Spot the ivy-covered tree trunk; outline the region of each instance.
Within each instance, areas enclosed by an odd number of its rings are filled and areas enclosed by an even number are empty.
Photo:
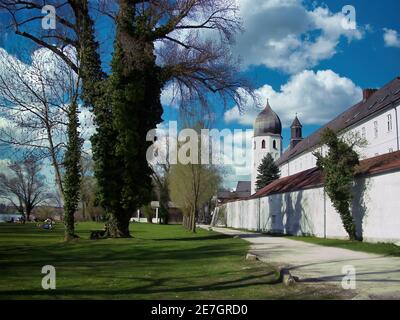
[[[343,139],[340,139],[332,129],[326,128],[322,134],[321,139],[321,145],[326,145],[329,150],[327,154],[323,155],[319,152],[313,153],[317,158],[317,167],[322,170],[324,177],[324,187],[326,192],[331,200],[334,207],[340,215],[343,226],[348,235],[350,240],[357,239],[355,222],[350,209],[351,203],[353,196],[352,192],[355,170],[355,166],[359,164],[359,158],[357,153],[353,150],[352,146],[347,144]]]
[[[348,202],[342,201],[344,202],[338,201],[333,201],[333,204],[339,213],[341,217],[342,223],[348,235],[350,240],[353,240],[357,239],[356,229],[355,224],[354,218],[352,216],[350,209],[350,199]]]
[[[146,152],[151,143],[146,141],[146,136],[148,131],[155,128],[157,124],[161,122],[162,107],[160,101],[160,97],[162,84],[160,80],[160,70],[156,63],[153,41],[145,36],[145,21],[135,18],[135,7],[129,0],[121,0],[119,14],[117,20],[117,25],[115,51],[112,62],[112,74],[109,85],[112,94],[111,99],[113,115],[113,127],[117,134],[117,139],[115,147],[115,155],[120,162],[122,171],[120,177],[122,179],[120,199],[121,208],[119,212],[110,212],[118,222],[115,226],[119,228],[116,233],[129,236],[129,220],[133,212],[139,207],[149,202],[152,188],[151,171],[146,158]]]
[[[117,132],[113,125],[113,110],[111,98],[109,82],[102,70],[100,57],[98,52],[99,46],[94,34],[94,24],[89,14],[88,0],[69,0],[76,17],[76,28],[78,29],[79,43],[77,47],[78,56],[80,61],[80,76],[82,80],[82,92],[81,97],[86,107],[91,108],[94,114],[94,120],[97,127],[96,132],[91,138],[93,157],[95,163],[94,170],[98,188],[97,193],[97,197],[101,206],[105,209],[108,220],[106,225],[108,237],[125,237],[129,236],[128,223],[124,218],[123,209],[121,203],[122,184],[123,182],[122,178],[124,174],[121,158],[116,155]]]
[[[64,158],[65,175],[64,180],[64,212],[65,234],[65,240],[68,241],[76,238],[74,226],[74,215],[77,209],[79,201],[79,195],[81,178],[80,161],[82,140],[79,136],[78,127],[79,127],[79,123],[76,103],[72,103],[69,108],[68,113],[68,127],[67,131],[68,139],[67,149]]]
[[[113,213],[115,214],[109,214],[107,223],[106,224],[107,236],[115,238],[125,238],[130,237],[129,226],[130,217],[127,215],[122,214],[118,215],[118,213]],[[119,213],[123,212],[123,210],[122,209]]]

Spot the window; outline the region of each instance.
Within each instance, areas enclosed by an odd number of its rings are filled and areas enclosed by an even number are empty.
[[[389,148],[389,153],[393,152],[393,148]]]
[[[363,139],[366,139],[366,131],[365,127],[362,127],[361,131],[361,135]]]
[[[392,130],[392,116],[393,115],[389,114],[387,116],[387,126],[388,132],[391,132]]]
[[[378,122],[376,121],[374,121],[374,137],[377,138],[378,138]]]
[[[262,149],[265,149],[265,140],[262,140]]]
[[[273,148],[276,149],[277,149],[276,144],[276,140],[273,140]]]
[[[253,149],[256,149],[256,142],[254,141],[253,145]]]

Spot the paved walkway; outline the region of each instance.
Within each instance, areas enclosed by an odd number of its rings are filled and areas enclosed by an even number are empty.
[[[301,282],[316,283],[326,283],[338,285],[342,288],[342,280],[344,276],[343,266],[354,266],[356,273],[356,290],[355,299],[400,299],[400,258],[379,255],[360,252],[344,249],[311,244],[282,237],[273,237],[257,233],[239,231],[226,228],[222,228],[212,227],[214,231],[234,236],[237,235],[251,243],[251,248],[250,252],[258,256],[259,260],[281,267],[288,268],[293,276],[297,276]],[[202,227],[209,228],[207,225]]]

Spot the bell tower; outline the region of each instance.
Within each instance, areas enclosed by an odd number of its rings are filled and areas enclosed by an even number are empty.
[[[302,133],[302,125],[299,120],[296,113],[296,116],[291,126],[291,133],[290,148],[294,148],[299,142],[303,140]]]
[[[263,111],[260,112],[255,121],[253,127],[254,133],[252,141],[253,154],[252,161],[251,190],[251,193],[254,194],[256,190],[256,183],[258,172],[258,168],[263,158],[269,153],[275,161],[281,156],[282,150],[282,127],[281,122],[277,114],[272,109],[268,100],[267,104]]]

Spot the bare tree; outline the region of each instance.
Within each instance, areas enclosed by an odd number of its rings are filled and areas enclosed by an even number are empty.
[[[178,159],[178,163],[171,165],[168,177],[168,182],[171,199],[183,212],[183,225],[194,233],[196,229],[196,220],[198,219],[200,212],[216,193],[221,181],[221,175],[217,165],[201,164],[201,154],[193,151],[196,147],[196,145],[201,146],[204,141],[201,135],[201,122],[194,126],[198,133],[198,138],[184,144],[179,144],[178,149],[185,147],[189,142],[190,148],[190,162],[182,164]]]
[[[61,195],[63,194],[62,174],[62,162],[66,141],[67,114],[69,106],[69,102],[77,99],[78,81],[76,74],[57,56],[45,49],[39,49],[32,54],[32,63],[28,65],[23,63],[0,48],[0,64],[3,71],[0,75],[0,116],[7,121],[8,125],[0,127],[0,142],[7,147],[12,146],[16,150],[22,151],[26,154],[32,154],[43,159],[48,158],[54,170],[56,184]]]
[[[163,84],[171,80],[176,86],[176,93],[180,95],[181,106],[186,109],[192,106],[189,101],[198,100],[206,107],[208,92],[217,93],[226,103],[232,98],[240,108],[243,101],[239,88],[251,94],[251,88],[245,79],[238,76],[239,61],[231,55],[229,45],[233,43],[236,34],[242,30],[238,7],[235,0],[104,0],[91,4],[86,0],[0,0],[0,9],[8,13],[10,18],[9,25],[19,35],[31,40],[41,47],[45,47],[58,55],[75,72],[79,74],[79,63],[84,44],[81,40],[86,39],[83,34],[86,30],[90,9],[110,18],[111,23],[124,27],[117,31],[117,36],[123,39],[123,48],[127,59],[139,58],[133,51],[144,49],[137,39],[155,45],[157,61],[162,67]],[[31,27],[44,16],[41,12],[44,5],[53,5],[56,9],[57,28],[46,30]],[[63,49],[68,46],[75,47],[78,52],[78,59],[74,60]],[[134,68],[134,59],[132,64],[126,63],[125,68]],[[128,33],[128,29],[136,23],[133,32]]]
[[[45,47],[54,53],[66,63],[68,67],[78,75],[78,80],[82,76],[87,80],[85,57],[96,55],[96,47],[91,45],[88,40],[94,38],[93,22],[88,14],[88,0],[52,1],[36,1],[0,0],[0,8],[8,12],[11,20],[10,26],[14,27],[15,33],[31,40],[41,47]],[[78,205],[81,176],[80,175],[80,164],[82,141],[79,131],[78,106],[78,91],[68,103],[67,140],[66,151],[64,155],[63,162],[65,169],[63,191],[65,226],[65,240],[68,241],[76,238],[74,226],[74,214]],[[46,30],[34,27],[38,20],[43,18],[42,11],[44,5],[53,5],[57,12],[56,19],[61,24],[58,28]],[[87,92],[93,92],[94,80],[91,85],[84,85],[82,97],[84,102],[88,106]],[[76,52],[76,60],[64,51],[68,47],[74,48]]]
[[[217,190],[220,182],[220,177],[216,168],[208,165],[196,164],[188,164],[184,165],[179,163],[172,166],[170,174],[170,183],[169,183],[172,201],[178,205],[182,210],[184,214],[184,226],[193,232],[196,230],[196,221],[200,209],[210,200]]]
[[[2,172],[0,175],[0,196],[7,199],[20,213],[25,215],[26,219],[29,221],[31,213],[35,207],[50,199],[53,196],[45,191],[46,187],[44,182],[44,178],[40,175],[41,166],[38,160],[32,157],[30,157],[21,162],[15,162],[9,165],[10,175],[8,176]]]

